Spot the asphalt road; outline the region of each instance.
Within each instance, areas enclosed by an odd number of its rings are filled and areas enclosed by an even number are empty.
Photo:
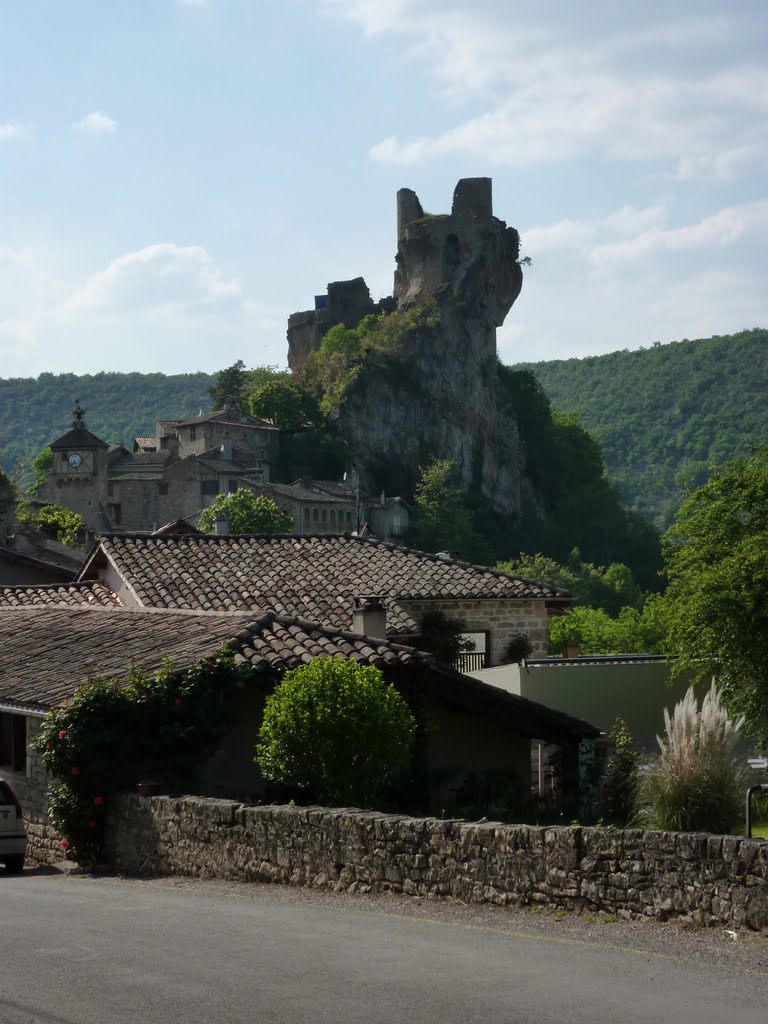
[[[273,887],[171,880],[142,881],[27,873],[20,877],[0,875],[0,1024],[231,1024],[296,1022],[488,1024],[571,1022],[765,1023],[768,1018],[768,938],[739,939],[738,951],[727,935],[686,936],[673,926],[590,925],[499,910],[492,912],[405,899],[340,897]]]

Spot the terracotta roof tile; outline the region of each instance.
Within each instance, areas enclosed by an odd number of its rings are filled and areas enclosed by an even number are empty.
[[[39,709],[67,702],[86,679],[98,674],[111,678],[125,678],[134,663],[152,671],[168,661],[177,668],[185,668],[225,644],[231,647],[239,660],[277,673],[319,657],[340,656],[379,668],[432,663],[431,655],[406,647],[347,633],[294,618],[280,617],[272,613],[239,616],[149,612],[79,607],[26,607],[0,611],[0,704]]]
[[[266,613],[257,617],[118,610],[92,607],[68,608],[37,608],[8,609],[0,614],[0,706],[38,712],[70,701],[78,686],[96,674],[123,680],[136,663],[151,671],[168,661],[181,670],[224,645],[230,646],[238,659],[277,674],[318,657],[339,656],[392,671],[418,669],[409,679],[428,694],[508,724],[515,733],[537,737],[596,736],[600,730],[584,722],[436,663],[432,656],[409,647],[356,635],[299,619]]]
[[[243,611],[268,609],[345,629],[351,627],[353,599],[362,595],[377,594],[386,599],[389,633],[401,635],[418,631],[413,620],[398,603],[410,600],[568,600],[567,592],[500,572],[370,539],[357,538],[348,534],[312,536],[173,536],[158,538],[127,534],[103,537],[95,555],[103,549],[143,605],[157,608]],[[95,574],[86,563],[80,578]]]
[[[74,607],[79,606],[124,607],[121,599],[103,583],[96,581],[84,581],[79,583],[15,586],[0,586],[0,614],[11,608],[30,607]]]

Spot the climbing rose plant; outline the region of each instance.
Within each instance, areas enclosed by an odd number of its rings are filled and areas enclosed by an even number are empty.
[[[52,780],[48,816],[62,838],[63,849],[81,864],[94,864],[101,859],[108,799],[112,793],[134,787],[142,776],[178,786],[193,776],[198,765],[215,750],[229,722],[227,697],[257,677],[249,666],[237,665],[230,650],[221,650],[185,670],[174,670],[169,664],[153,674],[135,666],[126,682],[96,677],[78,689],[70,705],[49,711],[33,744]]]

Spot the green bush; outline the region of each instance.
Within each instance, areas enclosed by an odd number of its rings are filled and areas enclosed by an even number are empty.
[[[728,717],[713,680],[699,710],[692,686],[675,708],[672,716],[665,710],[666,737],[658,740],[661,754],[639,782],[636,823],[644,827],[680,831],[704,831],[723,834],[730,832],[738,823],[743,810],[744,774],[735,756],[735,748],[741,736],[744,719],[733,720]]]
[[[221,517],[227,519],[230,534],[276,534],[289,533],[293,527],[293,520],[291,515],[281,509],[274,500],[263,495],[256,495],[247,488],[241,487],[236,492],[229,494],[218,494],[211,505],[201,512],[199,518],[199,528],[208,533],[214,533],[216,518]]]
[[[415,720],[406,703],[391,684],[386,683],[379,669],[337,657],[330,659],[318,659],[289,671],[266,703],[255,760],[267,779],[300,790],[307,801],[339,806],[349,805],[370,806],[391,779],[394,771],[407,764],[415,733]]]

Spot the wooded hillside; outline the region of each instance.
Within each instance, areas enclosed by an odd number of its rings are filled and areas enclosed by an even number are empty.
[[[75,400],[79,398],[84,409],[88,428],[105,441],[132,444],[134,435],[153,434],[156,420],[193,416],[212,407],[208,392],[217,376],[200,373],[175,375],[130,373],[103,373],[84,375],[43,373],[37,378],[0,379],[0,466],[12,473],[70,427]]]
[[[522,365],[534,371],[556,410],[578,415],[582,422],[600,441],[607,470],[625,502],[664,526],[669,523],[686,486],[697,486],[707,479],[709,466],[745,454],[753,443],[768,441],[768,329],[754,329],[733,335],[655,345],[638,351],[621,350],[607,355]]]

